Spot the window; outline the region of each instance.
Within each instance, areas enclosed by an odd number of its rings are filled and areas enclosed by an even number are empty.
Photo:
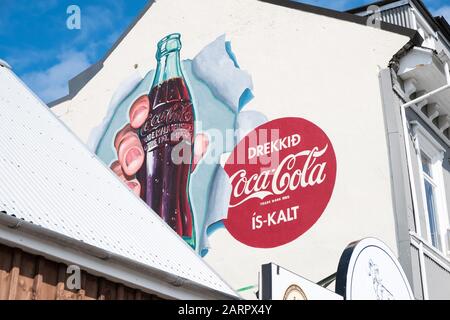
[[[426,225],[426,229],[421,232],[420,236],[424,238],[431,245],[438,250],[446,253],[450,248],[445,248],[446,242],[447,231],[449,224],[445,192],[443,172],[443,161],[445,150],[431,134],[425,130],[419,122],[411,122],[416,143],[417,159],[420,170],[420,187],[421,191],[418,195],[420,201],[421,196],[423,204],[423,214],[422,218]]]
[[[437,183],[433,180],[432,167],[431,161],[422,151],[421,156],[422,168],[422,172],[424,188],[424,199],[426,204],[426,208],[425,208],[428,220],[428,229],[432,245],[438,249],[442,250],[440,242],[439,228],[436,205],[436,195]]]

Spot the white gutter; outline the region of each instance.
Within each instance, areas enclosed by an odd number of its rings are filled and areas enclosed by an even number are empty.
[[[408,171],[411,187],[414,218],[416,222],[416,234],[422,235],[421,230],[419,213],[417,200],[416,187],[412,165],[412,161],[411,152],[409,146],[408,131],[408,127],[406,115],[406,109],[410,106],[425,100],[430,97],[450,88],[450,77],[449,64],[445,62],[445,75],[447,84],[442,87],[413,100],[401,105],[401,114],[403,129],[403,135],[406,152]],[[420,242],[419,249],[419,260],[420,270],[424,299],[429,299],[428,289],[426,279],[425,262],[423,258],[423,247]],[[416,150],[419,150],[418,140],[414,138],[414,146]]]
[[[114,282],[118,282],[145,292],[170,299],[191,300],[208,300],[212,299],[229,300],[236,300],[240,297],[230,295],[189,280],[112,253],[39,226],[0,212],[0,242],[10,246],[17,247],[29,252],[38,254],[60,262],[64,262],[69,265],[74,264],[94,275],[101,276]]]

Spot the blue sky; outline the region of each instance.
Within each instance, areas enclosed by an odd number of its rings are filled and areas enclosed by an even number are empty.
[[[45,102],[50,102],[68,93],[67,81],[97,61],[103,56],[142,9],[149,0],[5,0],[1,0],[0,21],[0,57],[10,63],[14,70]],[[303,2],[339,10],[343,10],[373,2],[369,0],[303,0]],[[66,21],[69,16],[66,12],[68,6],[73,4],[78,5],[81,10],[81,30],[69,30],[66,25]],[[445,15],[450,22],[450,0],[425,0],[426,4],[434,14]]]

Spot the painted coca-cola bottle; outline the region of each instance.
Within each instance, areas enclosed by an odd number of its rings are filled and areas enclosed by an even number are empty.
[[[192,212],[190,205],[188,188],[191,170],[193,147],[194,123],[194,111],[189,91],[181,69],[180,58],[180,51],[181,47],[180,34],[171,34],[159,41],[156,55],[157,65],[153,82],[149,95],[150,111],[148,118],[138,132],[142,144],[146,155],[146,159],[143,166],[137,175],[142,187],[141,196],[152,209],[190,245],[195,249],[195,230]]]

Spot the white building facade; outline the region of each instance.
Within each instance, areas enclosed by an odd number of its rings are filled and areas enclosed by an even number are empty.
[[[190,93],[196,119],[195,134],[208,137],[202,157],[190,174],[187,190],[194,219],[195,237],[194,251],[236,292],[246,299],[275,298],[269,291],[278,287],[277,297],[300,296],[309,292],[323,298],[342,298],[343,292],[334,281],[351,250],[346,246],[364,238],[376,238],[385,243],[379,246],[393,251],[385,259],[398,258],[401,264],[392,263],[402,282],[410,283],[415,299],[450,299],[449,218],[450,195],[446,188],[450,181],[448,158],[450,91],[444,90],[410,105],[404,105],[447,84],[448,30],[443,20],[433,18],[419,1],[387,1],[377,4],[381,11],[360,9],[348,14],[288,1],[262,0],[152,0],[103,59],[70,81],[68,95],[49,104],[50,109],[103,163],[117,174],[117,162],[126,171],[120,150],[122,130],[132,123],[141,98],[149,95],[158,72],[154,55],[159,41],[168,35],[181,39],[182,48],[168,49],[181,51],[180,66]],[[394,290],[388,290],[391,273],[372,259],[362,267],[362,276],[377,282],[377,287],[369,287],[378,298],[395,298]],[[270,281],[277,281],[277,266],[283,267],[283,282],[293,274],[301,275],[298,285],[283,293],[279,286],[264,287],[264,270],[270,270]],[[244,142],[245,159],[257,158],[255,163],[234,163],[230,161]],[[143,181],[134,172],[119,175],[123,182]],[[263,167],[263,160],[270,155],[277,155],[277,166]],[[263,141],[258,134],[275,129],[278,135]],[[137,206],[138,195],[150,205],[142,192],[130,195]],[[410,290],[407,284],[402,297],[409,296]],[[231,131],[231,143],[222,137]],[[99,184],[97,188],[108,193],[108,188]],[[251,139],[253,133],[258,137],[254,144]],[[164,215],[154,209],[152,214]]]

